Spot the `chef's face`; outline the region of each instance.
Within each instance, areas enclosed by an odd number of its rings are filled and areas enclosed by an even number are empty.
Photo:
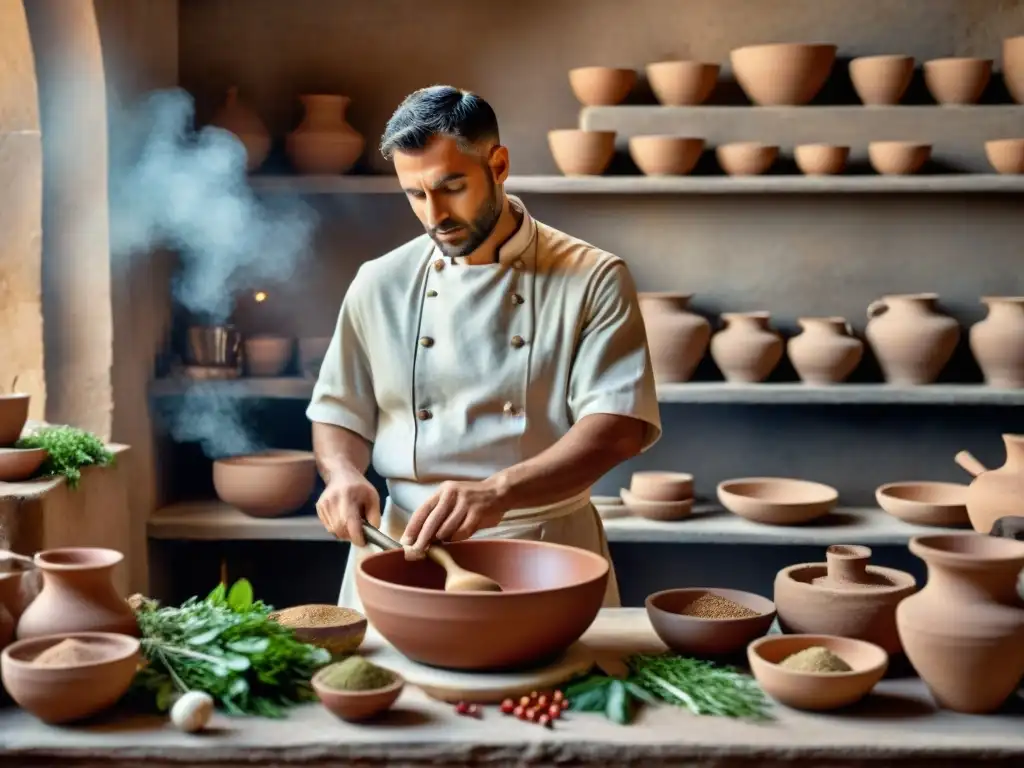
[[[414,212],[428,233],[443,253],[449,257],[466,256],[478,249],[493,231],[501,214],[503,202],[500,186],[508,175],[508,153],[505,147],[498,145],[483,146],[466,151],[452,138],[433,137],[423,150],[412,152],[397,151],[393,158],[399,181],[409,200]]]

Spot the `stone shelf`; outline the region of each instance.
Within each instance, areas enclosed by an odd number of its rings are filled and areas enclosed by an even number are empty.
[[[695,404],[738,404],[933,405],[1024,406],[1024,389],[1000,389],[977,384],[937,384],[922,386],[895,386],[883,384],[840,384],[832,386],[815,386],[798,383],[734,384],[719,382],[690,382],[662,385],[658,388],[659,400],[664,403]],[[194,381],[179,379],[160,379],[151,383],[150,394],[156,398],[179,396],[190,390],[197,394],[275,399],[308,399],[313,391],[313,379],[295,378],[246,378],[227,381]]]
[[[727,512],[713,505],[698,508],[689,520],[665,523],[630,517],[605,520],[604,525],[609,541],[633,543],[826,545],[847,542],[869,545],[905,545],[912,536],[961,530],[910,525],[878,509],[866,508],[844,508],[817,522],[802,526],[771,526],[754,523]],[[278,518],[253,518],[221,502],[215,500],[177,504],[158,510],[148,522],[148,536],[152,539],[195,540],[285,540],[328,541],[332,538],[315,515]]]

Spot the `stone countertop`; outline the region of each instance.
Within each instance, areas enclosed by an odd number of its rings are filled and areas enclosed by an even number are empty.
[[[217,716],[209,733],[190,736],[175,731],[162,717],[114,716],[86,726],[53,728],[14,708],[0,712],[0,766],[59,765],[94,766],[158,766],[349,765],[425,766],[430,765],[684,765],[693,768],[773,768],[793,765],[844,768],[855,766],[907,766],[935,768],[1024,765],[1024,739],[1019,715],[968,716],[937,710],[920,680],[884,680],[866,700],[840,714],[810,714],[777,706],[773,723],[754,724],[709,717],[701,719],[669,706],[641,710],[632,725],[618,726],[596,715],[571,714],[550,730],[501,715],[488,707],[481,721],[456,715],[451,707],[433,701],[408,687],[392,711],[374,724],[351,725],[336,719],[318,705],[303,706],[281,721]],[[663,649],[647,622],[643,609],[605,609],[583,639],[599,654]]]

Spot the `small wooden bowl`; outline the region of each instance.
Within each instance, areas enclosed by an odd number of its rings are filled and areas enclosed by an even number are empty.
[[[40,448],[0,448],[0,482],[19,482],[31,478],[47,458],[48,450]]]
[[[632,69],[601,66],[585,66],[569,70],[569,80],[572,91],[581,104],[587,106],[610,106],[619,104],[627,97],[637,81],[637,72]]]
[[[753,641],[747,648],[748,661],[754,677],[768,695],[785,705],[797,709],[816,711],[827,711],[851,705],[865,697],[883,677],[888,666],[888,655],[881,647],[866,641],[826,635],[770,635]],[[851,672],[826,673],[797,671],[780,666],[780,662],[795,653],[814,646],[824,647],[841,658],[852,668]]]
[[[738,176],[759,175],[764,173],[770,168],[777,158],[779,151],[779,147],[755,142],[735,142],[718,146],[715,150],[716,158],[722,169],[729,175]]]
[[[655,501],[640,499],[626,489],[621,489],[620,494],[625,505],[632,515],[652,520],[665,522],[681,520],[690,516],[692,512],[693,498],[676,501]]]
[[[734,653],[742,649],[751,641],[769,631],[776,614],[775,605],[771,600],[753,593],[730,589],[708,588],[667,589],[650,595],[644,602],[648,617],[657,635],[669,648],[680,654],[719,655]],[[716,595],[758,612],[756,616],[737,618],[709,618],[683,615],[680,611],[705,594]]]
[[[393,672],[395,680],[386,687],[369,691],[349,691],[334,689],[323,684],[324,677],[331,664],[316,673],[311,680],[311,684],[316,694],[327,710],[343,720],[355,722],[370,719],[391,708],[400,695],[405,685],[405,679]]]
[[[339,621],[335,624],[309,626],[288,622],[281,622],[283,626],[293,629],[298,640],[323,648],[336,655],[355,652],[364,640],[368,625],[366,617],[351,609],[325,605],[320,607],[336,609],[339,613]],[[270,618],[276,621],[283,611],[277,611],[270,614]]]
[[[968,485],[944,482],[897,482],[882,485],[876,489],[876,501],[884,511],[900,519],[913,524],[951,527],[970,525],[966,504]]]
[[[557,129],[548,132],[548,143],[554,161],[561,172],[566,176],[600,175],[605,171],[615,155],[615,139],[616,135],[614,131],[591,131],[579,129]]]
[[[727,480],[720,483],[717,488],[718,499],[727,510],[747,519],[760,523],[778,525],[793,525],[805,523],[828,514],[835,506],[838,500],[838,492],[830,486],[810,481],[788,478],[753,477]]]

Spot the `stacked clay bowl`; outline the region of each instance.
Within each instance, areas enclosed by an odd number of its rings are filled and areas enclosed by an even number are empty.
[[[633,472],[629,489],[622,489],[620,493],[623,502],[632,515],[658,521],[672,521],[686,518],[692,513],[693,501],[693,476],[687,473],[655,471]]]
[[[752,477],[724,481],[717,486],[718,501],[729,511],[754,522],[776,525],[795,525],[809,522],[828,514],[835,506],[838,500],[838,492],[834,488],[820,483],[790,478]]]
[[[652,594],[645,601],[646,612],[657,635],[671,650],[684,655],[693,654],[707,656],[727,655],[742,650],[752,640],[765,634],[777,615],[773,602],[757,594],[737,590],[712,588],[685,588],[666,590]],[[702,610],[694,610],[696,605],[702,605]]]

